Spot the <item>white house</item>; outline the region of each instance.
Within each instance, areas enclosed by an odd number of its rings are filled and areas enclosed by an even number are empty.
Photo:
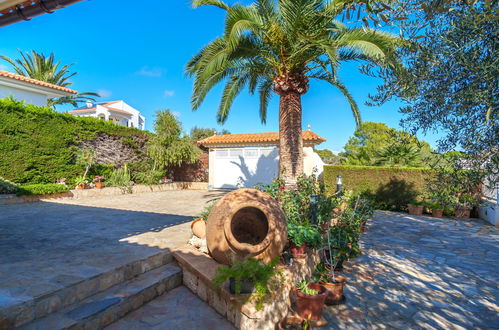
[[[17,100],[26,102],[27,103],[39,106],[43,106],[47,105],[47,101],[52,98],[68,96],[75,94],[77,94],[77,91],[56,85],[34,79],[24,76],[1,70],[0,71],[0,99],[5,98],[10,96]]]
[[[268,133],[238,134],[216,135],[198,141],[199,145],[209,149],[209,189],[247,187],[251,187],[258,183],[269,183],[279,175],[279,132]],[[309,130],[302,132],[304,156],[304,172],[308,175],[312,174],[314,166],[321,175],[324,164],[319,155],[314,152],[313,147],[327,140]]]
[[[72,115],[80,117],[93,117],[108,121],[112,121],[118,124],[132,128],[145,129],[145,117],[141,115],[139,111],[130,106],[120,99],[119,101],[101,102],[95,103],[87,102],[86,107],[68,111]]]

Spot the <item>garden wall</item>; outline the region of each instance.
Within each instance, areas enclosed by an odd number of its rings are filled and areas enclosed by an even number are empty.
[[[0,176],[17,183],[44,183],[53,182],[62,178],[71,178],[82,174],[82,167],[75,164],[75,151],[82,147],[89,147],[95,150],[100,163],[112,163],[118,165],[143,158],[144,144],[151,133],[118,125],[93,118],[79,118],[71,115],[54,112],[49,108],[27,105],[7,99],[0,99]]]
[[[406,210],[406,204],[418,196],[426,192],[425,185],[425,180],[436,174],[428,169],[419,168],[360,166],[338,165],[326,165],[324,168],[323,177],[328,193],[334,194],[336,190],[337,175],[342,173],[343,179],[343,186],[345,190],[351,190],[355,193],[363,193],[373,198],[376,202],[378,208],[392,210]]]

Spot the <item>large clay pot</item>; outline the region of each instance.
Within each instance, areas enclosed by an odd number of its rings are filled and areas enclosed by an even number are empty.
[[[206,223],[203,219],[199,218],[196,218],[191,224],[191,229],[194,235],[199,238],[204,238],[206,235]]]
[[[328,295],[328,291],[323,285],[316,283],[309,283],[308,285],[309,289],[313,289],[319,292],[317,295],[311,295],[305,294],[299,291],[295,287],[296,297],[296,301],[297,313],[304,319],[308,319],[310,316],[310,320],[314,320],[316,321],[321,319],[325,301]]]
[[[284,214],[278,202],[267,194],[255,189],[238,189],[226,195],[215,204],[208,218],[206,232],[207,245],[210,255],[219,263],[230,265],[237,260],[242,260],[250,256],[260,259],[266,263],[280,255],[287,241],[287,227]]]
[[[102,189],[103,187],[103,182],[95,182],[95,187],[98,189]]]

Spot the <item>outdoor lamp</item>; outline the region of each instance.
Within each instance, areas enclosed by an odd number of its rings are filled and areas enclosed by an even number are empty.
[[[343,190],[342,177],[341,173],[340,175],[339,173],[337,176],[336,192],[337,194],[341,194]]]

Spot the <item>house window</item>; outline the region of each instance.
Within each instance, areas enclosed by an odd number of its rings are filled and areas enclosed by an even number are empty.
[[[230,157],[239,157],[243,156],[243,150],[241,149],[231,149],[230,152]]]

